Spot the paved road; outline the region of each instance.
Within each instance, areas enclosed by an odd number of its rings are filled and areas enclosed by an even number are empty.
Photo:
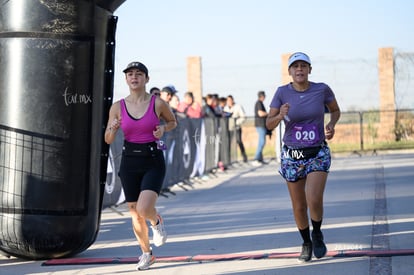
[[[241,165],[219,173],[206,182],[195,182],[192,186],[174,187],[175,195],[159,198],[158,209],[164,216],[170,240],[162,247],[153,249],[159,260],[146,274],[287,274],[414,274],[414,151],[394,152],[363,156],[351,155],[335,156],[325,194],[325,215],[323,229],[330,256],[301,265],[296,260],[301,242],[294,223],[289,197],[283,180],[277,173],[277,163],[256,167]],[[72,260],[78,263],[81,259],[88,261],[99,258],[103,261],[114,259],[112,264],[41,265],[46,261],[25,261],[14,258],[0,257],[0,274],[135,274],[135,257],[140,253],[131,230],[131,223],[124,204],[117,208],[104,210],[99,234],[96,243]]]

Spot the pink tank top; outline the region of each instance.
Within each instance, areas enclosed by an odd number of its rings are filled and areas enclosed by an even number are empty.
[[[148,108],[144,114],[141,118],[137,119],[131,116],[128,111],[124,99],[120,101],[121,112],[121,116],[122,120],[121,125],[124,135],[124,139],[129,142],[136,143],[144,143],[153,142],[158,139],[154,137],[153,132],[159,123],[159,119],[155,111],[155,104],[156,96],[152,96]]]

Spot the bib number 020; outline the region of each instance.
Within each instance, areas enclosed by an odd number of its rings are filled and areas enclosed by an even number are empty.
[[[318,128],[316,125],[312,124],[298,124],[300,125],[295,125],[293,128],[292,138],[293,138],[295,143],[299,145],[305,146],[309,145],[316,144],[318,143],[320,138],[319,135]]]
[[[298,141],[311,141],[315,140],[316,136],[316,134],[314,130],[309,130],[311,131],[296,131],[295,135],[295,139]]]

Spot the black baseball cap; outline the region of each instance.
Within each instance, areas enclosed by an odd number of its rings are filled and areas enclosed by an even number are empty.
[[[132,69],[137,69],[142,72],[147,76],[148,76],[148,70],[146,66],[140,62],[135,61],[130,63],[129,63],[125,69],[122,71],[125,73]]]

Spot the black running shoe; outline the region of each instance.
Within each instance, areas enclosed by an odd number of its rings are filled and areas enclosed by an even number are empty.
[[[311,260],[312,256],[312,242],[308,242],[310,243],[303,243],[302,246],[302,251],[298,259],[299,262],[307,262]]]
[[[317,232],[312,232],[313,251],[316,258],[319,258],[317,259],[324,257],[327,253],[327,249],[325,244],[323,240],[324,240],[323,235],[321,231]]]

